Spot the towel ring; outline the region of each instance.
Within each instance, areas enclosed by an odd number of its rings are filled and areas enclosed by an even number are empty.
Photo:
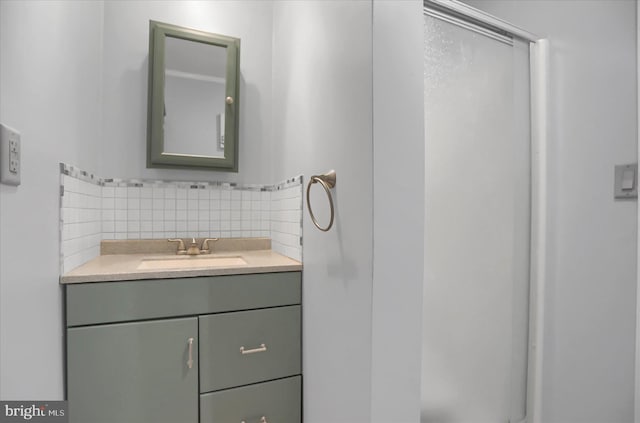
[[[333,225],[335,212],[334,211],[334,206],[332,196],[330,189],[336,186],[336,173],[334,169],[324,174],[311,176],[310,180],[308,184],[306,193],[307,201],[307,206],[313,223],[318,229],[325,232],[329,230]],[[331,215],[329,223],[326,228],[321,227],[317,221],[313,213],[310,202],[310,191],[311,185],[316,183],[316,182],[321,184],[325,191],[329,200],[330,209]]]

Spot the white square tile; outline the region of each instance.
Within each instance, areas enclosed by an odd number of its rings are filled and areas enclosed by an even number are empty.
[[[115,211],[111,209],[105,209],[107,210],[102,210],[102,220],[104,221],[115,220]]]
[[[140,197],[140,187],[127,187],[127,198],[130,199],[139,199]]]
[[[128,210],[127,215],[127,220],[130,221],[135,221],[140,220],[140,211],[138,210]]]
[[[176,189],[177,188],[169,186],[164,188],[164,195],[165,199],[176,199],[177,196]]]
[[[140,208],[142,209],[149,210],[153,208],[153,201],[152,199],[148,199],[144,198],[140,200]]]
[[[114,198],[115,196],[115,191],[114,187],[109,187],[105,186],[102,190],[102,195],[103,199],[106,198]]]
[[[150,199],[153,198],[153,190],[151,187],[145,186],[140,188],[140,198],[146,199]]]
[[[127,208],[127,200],[126,198],[122,198],[116,197],[115,200],[115,209],[120,210],[126,210]]]
[[[116,186],[118,187],[114,187],[115,197],[116,198],[127,198],[127,187],[123,186]]]
[[[140,213],[140,219],[142,220],[146,220],[148,221],[153,219],[153,211],[151,210],[141,210]]]
[[[140,210],[140,199],[138,198],[127,198],[127,209],[132,210]]]
[[[106,221],[102,222],[102,232],[106,232],[111,233],[115,232],[115,222],[113,221]]]

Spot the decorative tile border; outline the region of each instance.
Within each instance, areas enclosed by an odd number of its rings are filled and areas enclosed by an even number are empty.
[[[272,248],[276,251],[298,260],[302,260],[302,174],[274,185],[241,185],[225,182],[206,182],[102,178],[73,166],[61,163],[60,212],[60,265],[62,274],[99,255],[99,244],[101,239],[158,239],[174,237],[217,237],[228,238],[251,237],[268,237],[273,239]]]

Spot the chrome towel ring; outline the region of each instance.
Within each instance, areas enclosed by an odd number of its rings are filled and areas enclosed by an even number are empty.
[[[311,176],[310,180],[308,184],[306,193],[307,205],[312,221],[317,228],[322,231],[328,231],[333,225],[335,213],[334,210],[334,206],[332,196],[330,189],[335,187],[336,183],[336,173],[334,169],[324,174]],[[310,202],[310,196],[309,196],[311,185],[316,183],[316,182],[321,184],[325,191],[329,200],[330,210],[330,221],[326,228],[321,227],[317,221],[313,213]]]

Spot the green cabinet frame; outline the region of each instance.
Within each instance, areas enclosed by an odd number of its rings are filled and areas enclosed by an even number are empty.
[[[240,39],[181,27],[155,21],[150,21],[148,101],[147,128],[147,168],[206,168],[214,170],[234,172],[238,171],[239,120],[240,50]],[[225,97],[233,99],[231,104],[225,102],[225,135],[224,158],[215,157],[174,153],[165,152],[164,133],[165,89],[165,58],[166,54],[165,41],[167,36],[208,44],[215,46],[226,48],[227,52],[226,87]]]

